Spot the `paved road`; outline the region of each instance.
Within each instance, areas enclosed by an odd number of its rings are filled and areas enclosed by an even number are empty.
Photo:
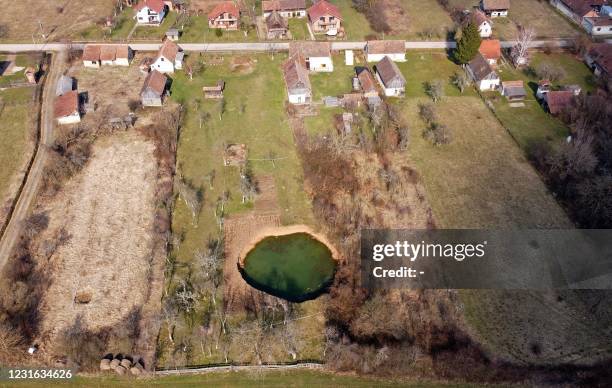
[[[279,51],[287,51],[289,46],[288,42],[276,43],[267,43],[260,42],[256,43],[182,43],[178,45],[185,51],[214,52],[238,52],[243,51],[247,52],[268,51],[272,50]],[[70,44],[58,43],[48,43],[46,44],[0,44],[0,52],[56,51],[69,48],[82,49],[85,43],[74,43]],[[455,42],[449,41],[406,41],[406,49],[440,49],[455,48]],[[332,42],[332,50],[341,50],[350,49],[359,50],[363,49],[366,43],[365,41],[347,42]],[[560,39],[558,40],[540,40],[532,42],[532,47],[536,48],[548,45],[563,47],[570,45],[571,41]],[[130,43],[131,48],[138,51],[157,51],[162,43]],[[502,41],[502,47],[506,48],[511,47],[517,42],[513,41]]]
[[[0,240],[0,269],[4,266],[8,259],[19,238],[23,223],[28,216],[30,208],[38,190],[43,173],[43,169],[47,155],[47,146],[51,144],[54,121],[53,103],[55,96],[56,85],[59,78],[62,74],[66,59],[66,52],[62,50],[57,52],[53,57],[44,87],[42,99],[40,136],[39,142],[34,159],[24,185],[5,230]]]

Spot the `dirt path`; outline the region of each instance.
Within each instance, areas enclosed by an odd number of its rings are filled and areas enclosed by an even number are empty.
[[[63,72],[65,65],[66,52],[63,50],[54,55],[45,84],[43,92],[42,103],[40,137],[33,162],[20,195],[16,202],[15,207],[8,221],[4,232],[0,240],[0,270],[4,267],[21,233],[22,225],[29,213],[30,207],[39,187],[43,172],[43,168],[47,157],[47,146],[51,145],[54,121],[53,104],[55,96],[54,92],[56,88],[57,81]]]

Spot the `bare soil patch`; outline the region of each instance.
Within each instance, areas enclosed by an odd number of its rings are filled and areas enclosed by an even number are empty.
[[[31,41],[33,36],[38,39],[42,39],[41,29],[48,39],[54,39],[69,38],[71,34],[105,21],[106,17],[112,16],[113,8],[116,2],[112,0],[90,0],[86,1],[72,0],[52,1],[25,0],[16,2],[4,2],[3,11],[0,15],[0,24],[8,26],[8,40],[26,40]]]

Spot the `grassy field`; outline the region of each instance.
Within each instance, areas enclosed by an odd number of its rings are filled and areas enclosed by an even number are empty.
[[[345,375],[336,375],[331,373],[319,371],[293,370],[285,372],[281,371],[261,372],[215,372],[196,375],[188,375],[154,378],[145,378],[141,379],[110,377],[78,377],[72,380],[60,382],[63,387],[115,387],[128,385],[136,387],[165,386],[190,387],[212,386],[217,387],[241,387],[248,388],[256,386],[261,387],[361,387],[419,387],[471,387],[475,385],[419,381],[397,381]],[[10,386],[0,383],[0,387],[11,386],[30,387],[40,387],[47,386],[49,382],[11,382]]]
[[[502,81],[511,80],[523,80],[525,84],[528,95],[525,101],[525,107],[515,108],[511,107],[506,100],[497,93],[488,93],[486,97],[492,101],[497,116],[524,150],[528,150],[529,146],[537,141],[548,141],[553,145],[563,140],[569,133],[569,129],[559,120],[546,113],[536,99],[535,94],[537,87],[538,78],[531,69],[518,70],[508,65],[500,67],[500,74]],[[585,92],[593,91],[595,82],[592,73],[584,63],[568,53],[554,53],[550,54],[534,53],[532,57],[531,67],[536,68],[543,63],[550,63],[563,68],[566,76],[557,82],[556,86],[571,84],[579,84]]]
[[[478,97],[447,97],[435,105],[439,121],[449,127],[453,134],[453,142],[446,146],[433,146],[420,135],[426,126],[418,117],[418,104],[427,101],[423,99],[408,99],[405,103],[406,113],[413,124],[410,151],[418,170],[422,176],[438,225],[443,228],[496,228],[569,226],[566,216],[511,138]]]
[[[308,31],[307,22],[307,18],[289,18],[288,21],[288,26],[294,40],[310,40],[310,35]]]
[[[0,127],[0,138],[2,138],[2,142],[0,142],[0,164],[2,168],[0,171],[0,205],[4,205],[5,197],[17,171],[21,168],[24,161],[24,156],[28,147],[28,141],[31,140],[30,135],[29,127],[32,105],[31,100],[34,89],[30,88],[19,88],[0,91],[0,99],[1,103],[0,114],[0,120],[4,123]]]
[[[446,52],[438,50],[428,50],[424,51],[408,51],[406,56],[407,62],[397,64],[407,81],[406,88],[406,97],[422,97],[426,96],[425,87],[425,83],[437,80],[443,81],[445,86],[444,90],[447,96],[458,96],[462,94],[456,87],[452,85],[451,80],[454,74],[463,71],[461,67],[449,60]],[[473,96],[477,94],[471,89],[466,89],[463,94]]]
[[[364,40],[367,35],[376,35],[376,32],[372,30],[368,21],[363,14],[356,11],[352,6],[351,0],[335,0],[331,2],[339,7],[341,13],[343,18],[342,22],[345,29],[347,40]],[[317,35],[317,39],[325,39],[325,35]]]
[[[80,40],[104,40],[108,39],[115,40],[121,40],[126,39],[129,33],[136,23],[134,16],[134,9],[127,7],[115,18],[115,27],[111,29],[105,27],[97,24],[91,25],[84,29],[75,33],[73,38]]]
[[[239,168],[223,166],[222,157],[224,146],[231,143],[247,144],[251,167],[256,178],[265,174],[274,176],[282,224],[313,224],[310,203],[303,188],[301,175],[302,169],[294,146],[293,135],[288,125],[284,110],[285,92],[279,65],[287,56],[251,56],[202,57],[207,66],[203,73],[190,80],[182,73],[175,74],[172,89],[172,99],[183,104],[186,112],[178,150],[179,171],[186,180],[203,192],[203,206],[197,220],[193,220],[191,213],[182,200],[177,201],[173,219],[173,233],[183,239],[172,254],[177,260],[176,270],[168,285],[171,289],[179,279],[189,278],[194,264],[194,251],[205,248],[209,239],[218,237],[220,232],[214,217],[217,200],[226,192],[230,193],[225,214],[230,216],[253,209],[251,203],[241,203]],[[322,331],[322,299],[296,305],[297,316],[314,316],[298,322],[304,346],[298,357],[307,358],[321,357]],[[205,353],[200,351],[199,323],[208,302],[202,300],[192,323],[183,325],[175,331],[175,336],[193,345],[194,349],[186,361],[189,365],[224,361],[219,350]],[[203,100],[201,86],[215,84],[220,78],[226,82],[224,107],[219,100]],[[160,366],[169,362],[169,345],[163,340],[168,336],[160,334]],[[234,347],[230,352],[230,359],[245,361],[244,348]],[[237,314],[229,318],[230,325],[238,325],[246,319],[245,315]],[[276,354],[269,355],[285,361],[288,355]],[[269,162],[270,155],[278,159],[275,163]],[[274,344],[279,340],[270,339],[269,343]],[[202,115],[206,117],[200,126]]]
[[[419,0],[385,0],[385,15],[387,22],[391,27],[393,31],[388,35],[403,39],[427,39],[442,40],[446,38],[449,32],[453,30],[454,23],[446,11],[435,1],[429,2],[425,5]]]
[[[558,13],[549,5],[547,1],[521,0],[512,0],[508,18],[495,18],[493,21],[493,31],[495,36],[501,39],[509,40],[515,37],[519,27],[531,27],[535,29],[536,33],[539,38],[546,38],[567,37],[576,35],[580,32],[572,23]],[[464,9],[471,9],[480,3],[476,0],[450,0],[450,5]]]
[[[171,11],[164,19],[160,26],[137,26],[132,35],[131,39],[141,39],[162,40],[165,36],[166,31],[174,25],[177,19],[177,13]]]
[[[329,73],[322,72],[320,73],[311,73],[310,76],[311,85],[313,90],[313,100],[318,101],[327,96],[336,96],[351,92],[352,90],[352,79],[355,75],[354,66],[346,66],[344,60],[344,53],[333,56],[334,67],[334,71]]]
[[[210,29],[208,26],[208,20],[206,16],[192,16],[189,22],[185,27],[180,41],[185,43],[192,42],[254,42],[258,40],[257,31],[254,29],[249,31],[246,37],[243,30],[235,31],[222,31],[220,36],[217,34],[215,29]]]

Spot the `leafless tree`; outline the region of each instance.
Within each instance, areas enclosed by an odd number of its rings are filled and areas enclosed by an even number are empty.
[[[433,80],[435,81],[427,82],[425,84],[425,90],[428,96],[430,96],[434,102],[438,102],[444,95],[444,82],[441,80]]]
[[[535,30],[531,27],[524,28],[520,28],[515,39],[517,43],[512,47],[511,52],[511,56],[515,65],[515,66],[527,64],[526,63],[528,56],[528,52],[536,35]]]
[[[199,190],[192,185],[183,178],[182,175],[179,175],[176,180],[176,184],[178,193],[192,213],[192,220],[195,225],[202,206],[203,198],[201,189]]]
[[[460,93],[463,93],[465,89],[469,86],[471,82],[469,77],[466,73],[465,71],[458,71],[453,75],[452,79],[452,83],[459,89]]]
[[[180,309],[186,313],[190,313],[194,310],[197,305],[198,300],[197,295],[194,291],[190,284],[183,279],[181,279],[175,293],[174,297],[177,305]]]

